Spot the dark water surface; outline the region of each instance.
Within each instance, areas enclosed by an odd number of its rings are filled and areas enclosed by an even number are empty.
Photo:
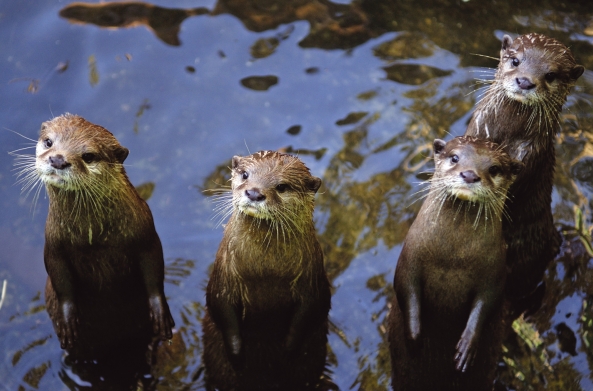
[[[361,0],[352,2],[316,0],[176,0],[63,10],[70,1],[1,0],[0,7],[0,294],[6,280],[6,291],[0,311],[0,390],[50,390],[89,389],[91,382],[62,363],[63,355],[44,307],[43,233],[48,201],[43,190],[36,204],[15,185],[14,158],[7,153],[34,144],[10,131],[36,140],[41,122],[68,111],[109,129],[131,152],[125,166],[134,185],[155,185],[149,202],[164,248],[167,270],[165,290],[182,340],[176,343],[173,356],[154,369],[158,390],[201,389],[199,336],[208,271],[222,234],[206,190],[226,184],[231,157],[263,149],[295,151],[324,183],[318,195],[315,219],[334,290],[331,314],[330,359],[333,378],[342,390],[386,390],[390,382],[385,323],[394,270],[404,237],[421,204],[414,203],[423,171],[432,169],[428,157],[433,139],[462,134],[477,96],[475,78],[490,78],[497,61],[476,54],[498,57],[501,35],[537,32],[557,38],[572,48],[578,63],[593,70],[593,8],[589,2],[515,1],[510,5],[487,1],[415,1]],[[593,200],[593,73],[587,70],[565,107],[557,145],[558,161],[553,206],[555,220],[565,239],[562,251],[546,276],[548,289],[542,308],[532,317],[518,320],[505,344],[499,379],[500,389],[535,390],[593,390],[593,260],[590,252]]]

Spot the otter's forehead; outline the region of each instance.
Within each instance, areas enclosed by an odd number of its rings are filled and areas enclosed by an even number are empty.
[[[509,48],[507,53],[511,56],[524,53],[528,49],[531,57],[524,60],[545,61],[552,63],[556,63],[561,67],[572,68],[576,62],[571,52],[564,44],[557,40],[537,33],[532,33],[517,37]]]
[[[298,171],[302,175],[304,171],[309,174],[309,170],[297,157],[287,154],[281,153],[274,151],[260,151],[246,157],[241,158],[239,168],[254,170],[261,174],[268,172],[285,172]]]
[[[470,136],[463,136],[461,137],[457,137],[449,141],[446,145],[445,152],[449,153],[454,149],[466,149],[477,150],[482,149],[490,151],[496,151],[502,154],[506,154],[502,149],[499,144],[483,139],[478,138]]]
[[[112,145],[120,145],[114,135],[103,127],[94,124],[79,116],[68,113],[52,119],[43,123],[40,132],[40,139],[51,137],[64,141],[80,138],[87,142],[93,140],[98,142],[99,144],[107,146]]]
[[[535,33],[531,33],[524,35],[520,36],[514,40],[521,45],[527,47],[531,47],[531,46],[544,48],[548,50],[555,51],[566,51],[567,47],[559,41],[553,38],[548,37],[544,35]]]

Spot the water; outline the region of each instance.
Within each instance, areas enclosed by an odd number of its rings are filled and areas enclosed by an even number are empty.
[[[342,390],[387,390],[389,383],[389,364],[384,321],[392,291],[391,284],[402,241],[419,208],[415,194],[431,165],[427,157],[433,140],[462,134],[477,96],[475,78],[489,78],[498,61],[475,55],[498,56],[502,35],[535,31],[552,36],[570,46],[580,64],[593,69],[593,11],[587,1],[575,2],[569,6],[550,1],[519,1],[508,4],[471,1],[290,1],[188,0],[162,1],[100,14],[84,13],[86,20],[121,26],[108,29],[92,24],[73,24],[59,14],[69,1],[5,1],[0,2],[0,95],[0,212],[0,289],[6,280],[6,295],[0,311],[0,390],[34,390],[84,389],[88,380],[69,372],[44,307],[43,233],[48,201],[43,192],[36,204],[17,187],[10,152],[33,144],[23,137],[36,139],[41,122],[68,111],[109,129],[131,152],[125,167],[134,185],[152,183],[155,187],[149,202],[164,249],[167,269],[166,293],[183,341],[175,346],[176,358],[155,369],[160,389],[200,389],[200,326],[208,271],[222,234],[205,189],[217,188],[226,181],[231,157],[267,148],[295,151],[324,183],[317,196],[315,221],[326,256],[326,267],[334,286],[330,360],[334,380]],[[591,233],[593,134],[591,99],[593,75],[587,70],[565,107],[557,148],[558,162],[553,204],[555,220],[565,235],[563,251],[547,274],[548,291],[542,309],[534,316],[515,325],[517,331],[507,338],[499,381],[510,389],[592,390],[593,263],[575,226],[576,210],[583,212],[582,234]],[[574,357],[559,340],[558,325],[564,323],[576,339]]]

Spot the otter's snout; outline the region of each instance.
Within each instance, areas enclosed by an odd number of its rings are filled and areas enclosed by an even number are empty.
[[[63,155],[57,154],[59,155],[51,156],[49,158],[49,162],[52,167],[56,169],[63,169],[69,167],[71,164],[64,159]]]
[[[254,188],[252,189],[245,190],[245,194],[250,200],[255,201],[262,201],[266,199],[265,195],[261,194],[259,190],[260,189]]]
[[[480,181],[482,179],[472,170],[467,170],[469,171],[464,171],[460,173],[460,175],[466,183],[470,184],[473,183]]]
[[[531,82],[528,78],[524,77],[519,77],[521,78],[516,78],[517,85],[522,89],[524,90],[528,90],[532,89],[536,87],[536,85]]]

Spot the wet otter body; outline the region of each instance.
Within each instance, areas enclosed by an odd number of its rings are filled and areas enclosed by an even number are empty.
[[[559,119],[562,107],[571,88],[584,71],[583,66],[577,65],[569,49],[557,40],[538,34],[527,34],[513,40],[506,34],[503,39],[499,65],[493,82],[477,106],[465,134],[471,136],[487,139],[504,146],[510,156],[523,162],[525,167],[509,190],[508,217],[503,224],[504,236],[509,246],[507,258],[511,271],[507,279],[507,294],[512,298],[518,298],[529,294],[541,280],[546,267],[559,251],[561,239],[553,224],[551,201],[555,161],[555,136],[560,130]]]
[[[501,319],[505,274],[505,245],[502,233],[502,217],[506,192],[523,164],[512,159],[495,144],[469,137],[458,137],[446,143],[441,140],[434,140],[435,170],[429,193],[407,235],[397,265],[394,280],[396,295],[389,316],[389,339],[392,362],[392,385],[394,390],[469,390],[473,391],[490,390],[500,349],[503,329]]]
[[[46,287],[46,306],[62,347],[77,359],[97,359],[131,347],[146,348],[154,334],[165,340],[171,338],[171,328],[174,324],[163,291],[164,266],[162,249],[148,206],[138,195],[128,179],[122,164],[129,151],[120,145],[109,131],[78,116],[67,114],[43,123],[36,149],[36,171],[46,187],[50,203],[45,232],[44,260],[48,276]]]
[[[330,286],[324,270],[323,255],[313,225],[314,196],[321,183],[297,157],[270,151],[262,151],[246,157],[235,156],[232,161],[232,199],[227,198],[222,206],[223,212],[232,213],[224,231],[207,289],[207,311],[203,321],[204,359],[207,389],[215,390],[303,390],[316,389],[325,366],[328,324],[327,317],[330,306]]]

